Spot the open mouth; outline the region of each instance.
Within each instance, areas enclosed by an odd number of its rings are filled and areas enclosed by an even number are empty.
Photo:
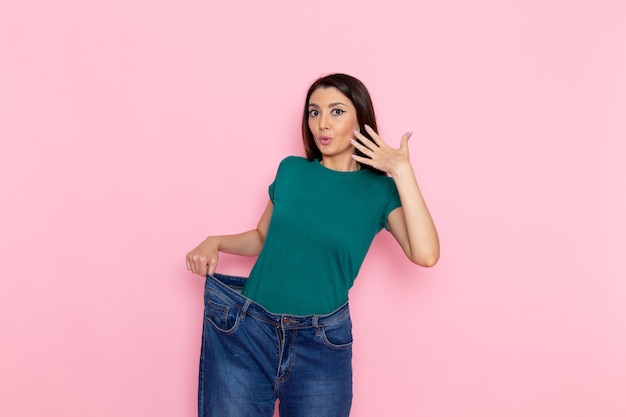
[[[325,146],[331,143],[332,139],[331,137],[325,136],[320,136],[319,139],[320,144]]]

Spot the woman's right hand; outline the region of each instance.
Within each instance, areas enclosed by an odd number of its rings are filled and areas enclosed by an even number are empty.
[[[218,261],[219,253],[219,238],[216,236],[209,236],[195,248],[186,255],[186,265],[187,269],[198,275],[205,276],[208,274],[212,276],[215,272]]]
[[[220,251],[225,253],[246,256],[258,256],[263,246],[273,211],[273,203],[268,201],[266,208],[256,228],[243,233],[230,235],[214,236],[209,236],[186,256],[186,265],[187,269],[200,276],[214,275],[218,261],[218,256]]]

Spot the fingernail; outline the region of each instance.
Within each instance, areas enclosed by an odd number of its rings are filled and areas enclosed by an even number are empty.
[[[359,131],[357,130],[353,130],[353,132],[355,135],[359,133]]]
[[[350,139],[350,142],[353,144],[357,143],[356,142],[356,140],[354,139]]]
[[[409,131],[408,134],[408,138],[410,138],[412,136],[413,132],[411,131]]]

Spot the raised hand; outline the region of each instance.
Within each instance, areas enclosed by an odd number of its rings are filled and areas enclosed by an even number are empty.
[[[366,130],[373,140],[371,140],[358,131],[354,131],[355,138],[352,142],[356,149],[362,152],[366,157],[355,155],[352,156],[357,162],[371,166],[381,171],[389,173],[393,176],[404,166],[410,165],[408,141],[413,132],[408,132],[402,135],[400,146],[397,150],[391,147],[369,126],[365,125]]]

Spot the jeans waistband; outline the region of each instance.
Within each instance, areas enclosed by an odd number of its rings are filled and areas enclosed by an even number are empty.
[[[215,273],[213,276],[206,275],[205,291],[209,291],[221,299],[239,310],[243,313],[242,318],[248,315],[262,321],[275,325],[290,329],[323,327],[345,319],[349,316],[349,307],[347,302],[336,310],[328,314],[320,315],[311,315],[303,316],[284,314],[277,314],[269,312],[265,308],[246,297],[241,292],[248,278],[242,277]]]

